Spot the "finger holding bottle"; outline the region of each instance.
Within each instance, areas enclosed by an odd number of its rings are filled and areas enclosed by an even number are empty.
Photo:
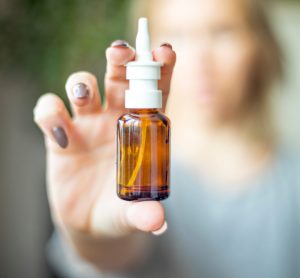
[[[128,81],[126,79],[126,69],[125,65],[129,62],[135,60],[135,51],[126,41],[118,40],[111,44],[111,46],[106,50],[107,68],[105,78],[105,91],[107,107],[108,108],[120,110],[124,110],[124,94],[129,85]],[[152,51],[153,59],[164,64],[161,71],[161,79],[158,83],[159,89],[161,89],[163,93],[163,109],[164,111],[170,89],[170,84],[173,70],[176,60],[176,54],[173,50],[171,45],[165,43]]]

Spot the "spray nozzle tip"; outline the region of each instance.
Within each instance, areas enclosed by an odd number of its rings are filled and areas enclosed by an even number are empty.
[[[126,92],[125,97],[125,104],[126,108],[162,108],[162,92],[158,88],[158,81],[161,76],[161,69],[162,63],[153,60],[150,44],[150,37],[148,27],[148,22],[147,18],[143,17],[138,20],[138,30],[136,40],[136,54],[135,61],[132,61],[126,64],[126,79],[129,80],[129,88]]]
[[[137,56],[136,60],[140,61],[144,60],[145,61],[150,61],[152,60],[152,56],[150,46],[150,38],[147,18],[143,17],[139,19],[138,26],[138,31],[136,39],[136,56]]]
[[[143,29],[146,29],[148,32],[148,21],[146,17],[141,17],[140,19],[139,17],[138,27],[139,31]]]

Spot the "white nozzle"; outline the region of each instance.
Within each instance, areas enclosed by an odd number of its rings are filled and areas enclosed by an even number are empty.
[[[126,77],[129,81],[129,88],[125,94],[125,108],[162,108],[162,92],[157,87],[157,82],[160,78],[160,69],[163,64],[159,62],[153,61],[150,43],[150,38],[147,18],[139,18],[138,29],[136,40],[136,56],[135,60],[126,64]]]
[[[139,61],[152,61],[152,57],[150,45],[150,38],[147,18],[140,18],[138,24],[138,31],[136,39],[136,60]]]

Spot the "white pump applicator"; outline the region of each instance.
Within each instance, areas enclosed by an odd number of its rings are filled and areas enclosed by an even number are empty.
[[[150,43],[150,39],[147,18],[139,18],[138,31],[136,39],[136,60],[126,64],[126,79],[129,80],[129,89],[125,93],[125,108],[162,108],[162,92],[158,88],[157,82],[160,78],[160,69],[163,63],[153,61]]]

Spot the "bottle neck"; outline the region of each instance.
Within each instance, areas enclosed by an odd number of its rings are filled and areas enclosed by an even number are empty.
[[[154,114],[159,112],[160,111],[156,108],[129,108],[128,111],[129,113],[136,114]]]

